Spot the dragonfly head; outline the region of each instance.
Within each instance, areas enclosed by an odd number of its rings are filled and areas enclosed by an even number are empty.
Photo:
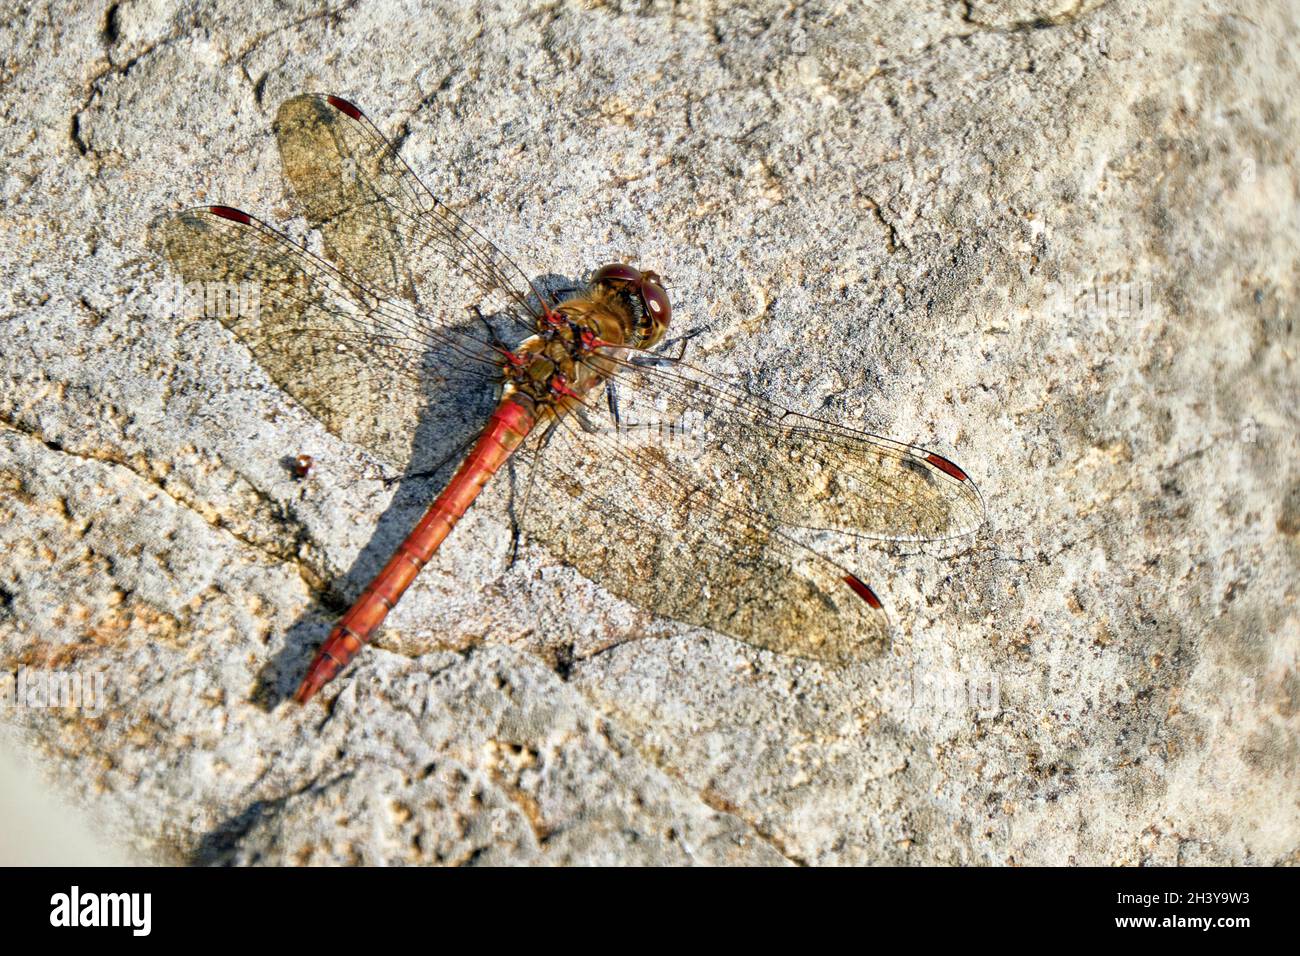
[[[628,307],[634,321],[638,347],[645,348],[651,347],[661,339],[671,319],[671,304],[662,280],[658,274],[652,271],[641,271],[629,265],[616,263],[604,266],[592,274],[591,287],[604,286],[620,296]]]

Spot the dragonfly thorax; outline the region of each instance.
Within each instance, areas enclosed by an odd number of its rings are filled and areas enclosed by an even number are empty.
[[[539,322],[539,332],[523,342],[516,351],[507,353],[503,367],[506,395],[525,400],[534,409],[552,409],[559,413],[583,401],[585,395],[614,374],[619,366],[615,354],[623,344],[636,344],[638,316],[611,290],[602,289],[590,294],[570,299],[551,309]]]

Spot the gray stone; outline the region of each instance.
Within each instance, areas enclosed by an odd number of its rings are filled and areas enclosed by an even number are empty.
[[[1297,256],[1296,14],[1287,3],[1083,2],[788,4],[480,7],[455,4],[159,3],[27,5],[0,27],[0,267],[8,278],[0,305],[0,672],[102,674],[105,697],[92,708],[4,705],[3,723],[102,835],[135,860],[209,863],[1296,863],[1300,856],[1297,786],[1300,692]],[[217,322],[179,328],[150,306],[169,273],[145,241],[153,217],[197,202],[228,202],[277,222],[293,214],[270,127],[279,102],[303,90],[338,92],[363,106],[428,184],[535,275],[577,276],[624,255],[669,277],[678,327],[699,330],[693,360],[787,406],[935,449],[968,469],[989,502],[988,527],[957,547],[865,547],[846,556],[886,599],[894,625],[889,653],[845,668],[781,657],[621,602],[530,546],[512,567],[506,490],[494,488],[475,507],[356,664],[313,705],[282,704],[332,620],[414,522],[437,488],[412,480],[390,489],[376,460],[332,436],[280,390]],[[318,463],[310,481],[296,482],[282,460],[307,451]]]

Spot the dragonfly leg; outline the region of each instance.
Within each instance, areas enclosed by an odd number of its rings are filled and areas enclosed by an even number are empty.
[[[519,549],[522,538],[522,531],[519,520],[519,514],[526,514],[533,487],[539,470],[538,460],[550,441],[560,423],[558,419],[551,423],[540,437],[531,462],[528,479],[521,508],[517,511],[511,505],[509,512],[511,523],[511,543],[510,556],[507,569],[512,569],[517,561]],[[511,460],[512,464],[516,459],[512,456]]]
[[[657,431],[661,433],[675,434],[679,426],[672,422],[662,422],[656,421],[637,423],[624,424],[619,411],[616,383],[610,380],[606,385],[608,406],[615,432],[633,431],[638,429]],[[599,426],[583,424],[584,429],[590,433],[595,433],[601,430]]]
[[[410,479],[432,478],[441,472],[446,466],[462,457],[468,448],[481,437],[482,432],[476,432],[431,468],[423,471],[392,476],[383,476],[382,480],[385,488],[390,488],[393,484]]]
[[[573,413],[583,431],[588,434],[596,434],[601,433],[604,429],[592,419],[591,415],[584,409],[579,408],[573,410]]]
[[[664,349],[680,342],[678,353],[674,356],[663,355],[659,356],[639,356],[630,360],[631,364],[644,367],[653,367],[683,361],[687,346],[691,340],[705,331],[701,328],[692,330],[662,344],[659,348]]]
[[[495,349],[499,351],[509,351],[508,344],[501,338],[483,313],[478,305],[466,307],[471,316],[481,322],[485,328],[488,336],[490,345]]]
[[[594,420],[591,409],[582,405],[577,405],[571,409],[571,414],[575,417],[583,431],[588,434],[597,434],[607,431],[606,427]],[[605,382],[611,415],[617,428],[618,417],[617,410],[617,400],[612,393],[614,386],[612,382]]]
[[[618,429],[620,422],[620,416],[618,406],[618,397],[615,383],[611,381],[607,383],[607,405],[616,430]]]

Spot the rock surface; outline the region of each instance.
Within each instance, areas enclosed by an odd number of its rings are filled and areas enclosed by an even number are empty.
[[[1300,863],[1300,559],[1296,9],[1282,3],[1081,2],[677,5],[554,3],[527,10],[451,3],[120,0],[26,5],[0,28],[0,264],[8,278],[0,305],[0,672],[102,674],[103,696],[92,709],[5,706],[3,721],[104,833],[138,860],[229,862],[1243,864]],[[623,255],[670,276],[678,324],[697,331],[694,360],[786,405],[933,448],[966,466],[988,499],[988,527],[957,549],[875,548],[854,559],[888,602],[895,628],[888,654],[844,669],[785,658],[627,606],[531,548],[513,567],[503,492],[477,505],[362,658],[316,705],[271,704],[297,677],[337,611],[405,533],[434,491],[426,480],[386,487],[376,462],[332,436],[276,388],[216,322],[181,329],[149,308],[149,292],[169,276],[144,243],[153,216],[197,202],[225,201],[273,218],[292,213],[270,127],[278,103],[303,89],[338,92],[363,105],[429,185],[537,275],[576,276]],[[282,462],[305,451],[319,462],[311,481],[296,482]]]

